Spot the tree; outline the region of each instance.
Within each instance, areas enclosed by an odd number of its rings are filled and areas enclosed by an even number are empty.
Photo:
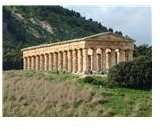
[[[152,88],[152,61],[147,57],[141,56],[133,61],[127,62],[122,62],[116,65],[109,69],[108,78],[108,86],[125,87],[137,89],[147,89],[147,90]]]
[[[110,27],[108,31],[113,33],[113,29],[111,28]]]
[[[89,20],[89,21],[93,21],[91,17]]]
[[[138,45],[140,46],[134,45],[134,57],[136,58],[140,56],[146,56],[150,58],[152,58],[152,46],[149,46],[148,44],[144,44],[142,45]]]
[[[120,31],[117,33],[122,36],[122,32]]]
[[[115,34],[118,34],[118,31],[115,31]]]

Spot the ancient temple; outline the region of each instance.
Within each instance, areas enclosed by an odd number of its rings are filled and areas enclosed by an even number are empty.
[[[109,32],[103,32],[105,33],[101,33],[94,35],[82,38],[59,42],[48,44],[41,44],[41,45],[24,48],[22,49],[23,55],[23,69],[26,70],[33,70],[56,71],[56,70],[60,71],[86,74],[90,72],[91,73],[99,73],[104,72],[114,65],[119,63],[120,62],[130,61],[133,60],[133,51],[134,47],[133,44],[134,40],[127,36],[123,36]]]

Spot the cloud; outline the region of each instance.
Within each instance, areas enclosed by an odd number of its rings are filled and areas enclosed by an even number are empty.
[[[131,36],[132,38],[136,40],[137,44],[150,44],[152,43],[151,32],[151,8],[149,7],[141,7],[143,6],[137,7],[123,7],[105,6],[66,6],[66,8],[76,10],[74,11],[80,12],[83,17],[84,15],[87,19],[91,18],[95,21],[101,22],[102,24],[108,28],[110,27],[114,29],[114,30],[118,30],[123,32],[123,34]]]

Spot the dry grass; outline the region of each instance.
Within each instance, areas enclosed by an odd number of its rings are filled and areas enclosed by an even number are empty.
[[[151,116],[152,112],[152,100],[151,91],[146,91],[129,89],[125,88],[113,88],[113,89],[103,86],[85,83],[78,76],[67,73],[46,72],[22,71],[7,71],[3,73],[3,116],[34,116],[39,117],[46,116],[44,117],[63,116]]]
[[[33,77],[29,77],[23,76],[20,72],[19,74],[11,72],[12,73],[4,73],[3,80],[3,116],[109,116],[110,114],[108,109],[103,108],[101,104],[99,103],[104,100],[103,96],[90,88],[82,87],[78,87],[75,82],[69,81],[59,82],[61,81],[50,81],[43,78],[39,78],[39,79]]]

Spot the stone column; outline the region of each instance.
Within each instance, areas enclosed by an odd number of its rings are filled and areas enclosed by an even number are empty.
[[[106,69],[106,63],[105,58],[106,60],[106,53],[104,48],[102,51],[102,65],[101,69],[103,70]]]
[[[39,61],[39,57],[40,56],[36,55],[35,60],[36,60],[35,65],[35,70],[39,70],[40,69],[39,66],[40,65]]]
[[[50,53],[49,56],[49,70],[53,70],[53,53]]]
[[[53,55],[53,66],[54,70],[58,70],[58,53],[56,51]]]
[[[76,66],[77,68],[77,61],[76,63],[77,59],[76,54],[76,50],[74,50],[72,51],[73,55],[72,57],[73,61],[73,73],[76,73],[77,69]]]
[[[111,66],[111,52],[108,52],[108,68],[112,67]]]
[[[68,58],[68,72],[72,72],[72,53],[70,49],[67,54]]]
[[[116,64],[118,64],[120,60],[120,53],[119,49],[116,49],[115,51],[116,55],[115,53],[116,58],[115,56],[116,60]]]
[[[33,55],[31,58],[31,70],[34,70],[35,69],[34,60],[35,60]]]
[[[31,68],[31,61],[30,57],[27,57],[27,70],[30,70]]]
[[[93,50],[94,51],[91,47],[89,50],[88,48],[88,69],[93,70],[93,64],[94,62],[93,57],[93,52],[94,54]]]
[[[61,71],[63,70],[63,59],[62,52],[58,52],[58,70]]]
[[[106,61],[105,59],[106,63],[106,67],[108,70],[111,66],[111,50],[110,49],[106,49],[105,53],[106,51]]]
[[[61,69],[61,55],[59,51],[58,53],[58,71],[62,70]]]
[[[115,53],[116,53],[113,49],[111,52],[111,67],[116,64],[116,57]]]
[[[93,52],[93,58],[92,56],[93,64],[93,71],[96,71],[97,69],[97,62],[96,64],[97,56],[96,49],[94,49]]]
[[[97,56],[96,60],[97,58],[97,70],[100,71],[102,69],[103,63],[102,51],[101,48],[99,48],[96,50]]]
[[[97,69],[99,72],[102,66],[101,54],[97,54],[97,59],[96,57],[97,63]]]
[[[125,50],[121,49],[120,51],[120,55],[119,62],[122,62],[126,61],[125,58]]]
[[[23,69],[26,70],[27,70],[27,58],[25,56],[23,59]]]
[[[88,68],[87,64],[88,60],[87,62],[88,57],[87,54],[87,49],[85,47],[83,50],[83,73],[86,74],[87,72],[87,66]]]
[[[44,69],[45,71],[48,70],[48,55],[46,53],[44,56]]]
[[[129,50],[128,55],[128,61],[132,61],[133,59],[133,50]]]
[[[78,51],[77,56],[78,54],[78,60],[77,58],[78,62],[78,72],[79,74],[82,70],[82,54],[81,49],[78,49],[77,53]]]
[[[44,55],[40,55],[40,70],[44,70]]]
[[[94,63],[93,59],[93,55],[90,55],[91,62],[90,65],[90,69],[93,70],[93,61]]]
[[[67,69],[67,51],[64,51],[63,54],[63,71],[65,71],[66,73]]]

